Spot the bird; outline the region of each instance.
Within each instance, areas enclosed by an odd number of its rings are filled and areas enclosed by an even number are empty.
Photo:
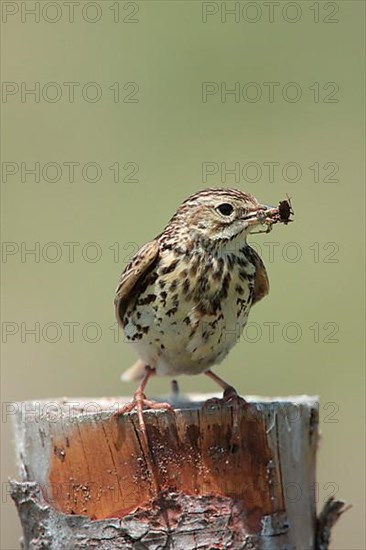
[[[145,391],[148,380],[154,375],[176,377],[180,375],[196,375],[204,373],[221,386],[227,399],[239,398],[234,388],[210,369],[222,362],[239,339],[252,307],[269,293],[269,282],[265,266],[259,255],[247,242],[248,234],[265,226],[267,233],[275,223],[288,221],[289,216],[281,217],[279,209],[259,202],[252,194],[230,188],[207,188],[195,193],[184,200],[161,233],[141,247],[122,272],[116,291],[114,304],[117,321],[124,332],[126,341],[131,343],[137,353],[138,359],[122,376],[123,381],[141,381],[131,402],[119,409],[118,415],[137,409],[140,428],[147,438],[143,412],[145,408],[172,410],[170,403],[157,403],[146,398]]]

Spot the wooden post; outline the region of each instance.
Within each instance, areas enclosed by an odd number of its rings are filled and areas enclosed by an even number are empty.
[[[318,404],[316,398],[304,396],[270,401],[262,398],[247,398],[248,405],[240,409],[238,429],[233,428],[234,413],[231,406],[220,401],[205,402],[209,396],[190,396],[190,400],[174,404],[176,414],[162,410],[145,412],[150,450],[144,446],[135,413],[117,418],[113,413],[126,399],[24,402],[15,404],[15,439],[20,481],[12,481],[12,496],[18,509],[24,533],[23,544],[25,549],[50,549],[55,550],[86,548],[111,549],[205,549],[326,550],[331,526],[343,510],[343,502],[332,508],[332,520],[327,512],[321,521],[316,519],[315,498],[315,461],[318,438]]]

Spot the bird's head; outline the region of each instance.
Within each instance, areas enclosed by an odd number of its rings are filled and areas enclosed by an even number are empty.
[[[208,188],[192,195],[184,201],[173,217],[170,223],[181,229],[185,229],[198,236],[212,240],[229,240],[238,235],[245,236],[254,229],[261,225],[266,218],[265,211],[273,208],[262,204],[252,195],[235,189],[219,188]]]

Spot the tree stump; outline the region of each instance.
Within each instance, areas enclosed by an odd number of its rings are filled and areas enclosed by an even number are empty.
[[[318,436],[318,404],[316,398],[306,396],[283,399],[246,398],[247,404],[236,411],[227,403],[200,395],[174,404],[175,412],[157,410],[144,412],[149,442],[149,448],[144,442],[135,413],[115,417],[114,411],[129,399],[89,399],[13,403],[16,450],[21,481],[11,481],[12,496],[17,506],[23,529],[23,548],[28,549],[79,549],[83,548],[114,549],[219,549],[312,550],[328,536],[320,537],[315,504],[315,464]],[[320,524],[329,530],[335,519],[327,521],[327,515]],[[338,503],[338,518],[344,503]]]

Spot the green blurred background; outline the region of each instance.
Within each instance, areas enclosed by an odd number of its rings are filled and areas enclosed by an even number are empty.
[[[334,528],[333,550],[365,549],[364,526],[364,283],[364,191],[363,82],[364,3],[360,1],[279,3],[271,16],[266,2],[238,3],[237,16],[224,13],[236,3],[166,2],[80,2],[72,18],[66,5],[40,2],[39,23],[23,9],[34,9],[35,2],[3,2],[2,25],[2,163],[2,281],[2,391],[3,411],[8,401],[59,397],[129,395],[135,386],[121,384],[118,375],[136,359],[133,351],[122,339],[116,343],[112,302],[117,279],[132,251],[158,233],[186,195],[208,186],[233,186],[253,193],[262,201],[275,204],[289,193],[296,213],[296,223],[275,228],[272,234],[252,237],[266,262],[271,282],[271,294],[252,311],[249,330],[218,371],[243,394],[272,395],[319,394],[322,438],[318,458],[318,499],[320,508],[331,493],[354,505]],[[19,548],[20,527],[15,509],[7,493],[7,476],[15,475],[10,418],[2,415],[2,550]],[[182,391],[217,391],[207,377],[186,377],[180,381]],[[169,379],[152,380],[149,395],[168,392]],[[221,90],[234,88],[237,81],[243,96],[220,95]],[[40,162],[40,181],[23,171]],[[202,85],[211,81],[214,94],[202,99]],[[39,85],[39,100],[20,91]],[[75,101],[70,101],[66,82],[74,82]],[[78,162],[73,183],[67,169],[71,162]],[[273,101],[268,98],[268,82],[276,82]],[[39,338],[25,332],[39,323]],[[224,174],[237,163],[241,174]],[[36,255],[24,254],[24,248],[40,248]],[[263,94],[256,102],[250,101],[257,89]],[[267,322],[276,323],[273,340]],[[69,337],[70,323],[75,323],[74,339]],[[271,179],[268,163],[277,163]],[[75,243],[73,262],[70,257],[71,242]],[[94,91],[103,95],[93,103]],[[296,90],[302,97],[292,102]]]

